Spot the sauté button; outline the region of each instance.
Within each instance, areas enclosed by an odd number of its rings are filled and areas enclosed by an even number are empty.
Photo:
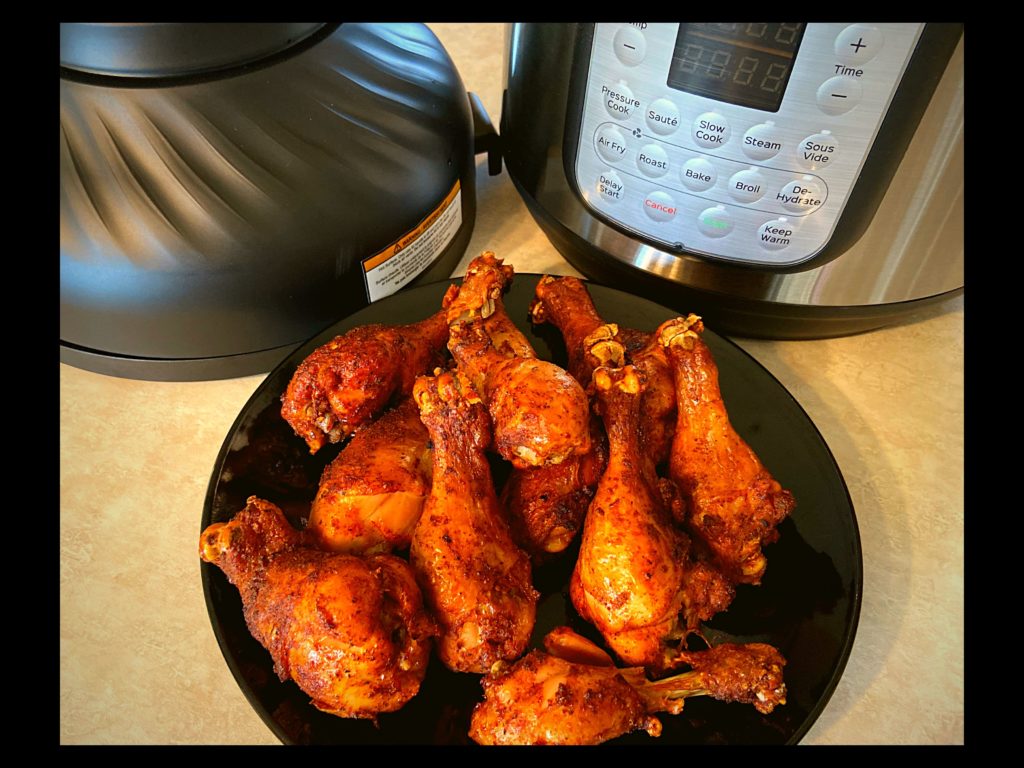
[[[698,217],[698,227],[700,231],[708,237],[717,238],[723,237],[727,235],[732,231],[734,224],[731,216],[727,210],[722,206],[716,206],[704,210]]]
[[[650,193],[644,198],[643,203],[644,210],[652,220],[660,222],[668,221],[675,217],[677,210],[676,204],[672,197],[663,191],[659,190]]]
[[[670,135],[678,129],[680,122],[679,111],[675,103],[666,98],[659,98],[650,104],[645,113],[646,122],[651,131],[660,135]]]

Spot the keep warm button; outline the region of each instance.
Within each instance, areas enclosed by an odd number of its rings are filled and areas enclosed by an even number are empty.
[[[814,177],[806,175],[798,179],[788,182],[777,194],[776,199],[788,210],[800,213],[812,212],[821,206],[824,201],[822,186]]]

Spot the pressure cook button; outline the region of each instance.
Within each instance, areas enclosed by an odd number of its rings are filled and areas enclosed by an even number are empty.
[[[764,223],[758,230],[758,239],[761,246],[765,249],[771,251],[777,251],[788,247],[791,243],[794,230],[793,226],[784,216]]]
[[[646,53],[646,40],[643,32],[633,26],[621,26],[614,36],[613,43],[614,50],[619,60],[627,66],[635,66],[642,62]]]
[[[758,200],[764,195],[766,182],[763,176],[755,167],[735,173],[730,179],[727,186],[732,197],[741,202],[752,202]]]
[[[618,120],[624,120],[630,117],[636,109],[640,106],[640,102],[635,97],[632,91],[625,82],[621,81],[613,86],[602,85],[601,93],[605,108],[609,115]]]
[[[726,208],[722,206],[716,206],[703,210],[698,218],[698,227],[701,232],[708,237],[717,238],[723,237],[727,235],[732,231],[734,224],[732,217]]]
[[[608,169],[601,172],[598,176],[596,187],[598,193],[603,200],[609,203],[614,204],[620,201],[624,195],[624,186],[622,181],[618,174],[612,170]]]
[[[800,164],[809,170],[817,170],[830,165],[837,155],[838,143],[830,131],[824,130],[819,133],[809,136],[800,142],[797,149],[797,159]]]
[[[650,178],[657,178],[666,174],[669,168],[667,152],[656,144],[646,144],[637,154],[636,164],[640,171]]]
[[[757,160],[769,159],[779,153],[783,147],[780,135],[773,122],[767,121],[750,128],[743,136],[742,149],[748,157]]]
[[[670,135],[678,129],[680,122],[680,113],[675,103],[666,98],[659,98],[650,104],[646,112],[646,122],[651,131],[660,135]]]
[[[659,190],[652,192],[645,196],[643,203],[644,210],[652,220],[660,222],[668,221],[674,218],[677,212],[677,208],[675,202],[672,197],[665,192]]]
[[[692,128],[692,138],[700,146],[708,148],[717,148],[723,146],[728,139],[731,131],[727,121],[721,114],[712,111],[703,113],[695,119]]]
[[[824,198],[823,191],[820,184],[813,177],[805,175],[799,179],[795,179],[784,185],[777,195],[776,200],[789,210],[796,212],[807,212],[815,210],[822,205]]]
[[[595,141],[598,154],[606,161],[610,163],[619,163],[627,152],[626,140],[622,133],[615,125],[605,124],[599,128],[596,134]]]
[[[855,77],[841,76],[835,76],[826,81],[817,89],[817,102],[822,111],[830,115],[839,115],[847,112],[859,103],[862,96],[862,88],[859,81]]]
[[[699,157],[695,157],[686,162],[682,167],[680,174],[681,180],[685,186],[694,191],[703,191],[711,188],[717,180],[717,171],[714,165],[706,159]]]
[[[835,54],[840,61],[846,64],[856,65],[873,59],[882,48],[884,38],[881,30],[876,27],[863,24],[854,24],[845,28],[837,37],[835,41]]]

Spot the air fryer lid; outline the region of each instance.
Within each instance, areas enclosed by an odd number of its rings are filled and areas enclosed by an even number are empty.
[[[281,51],[306,38],[325,25],[321,23],[231,23],[209,24],[165,23],[60,23],[60,62],[63,67],[94,74],[130,77],[155,77],[184,75],[241,65]]]
[[[397,261],[402,285],[448,278],[469,241],[475,213],[473,122],[467,93],[447,52],[425,24],[346,24],[321,30],[280,57],[199,77],[152,79],[83,76],[61,69],[61,359],[78,352],[150,361],[230,360],[249,355],[264,355],[257,367],[213,370],[183,378],[209,378],[268,370],[293,346],[368,303],[365,264],[450,204],[459,229],[436,249]],[[82,362],[82,367],[144,378],[182,378],[179,374],[111,371]]]

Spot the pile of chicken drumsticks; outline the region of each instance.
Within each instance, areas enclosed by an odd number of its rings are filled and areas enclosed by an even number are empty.
[[[471,263],[461,284],[450,286],[437,313],[409,326],[368,325],[353,329],[315,350],[299,365],[282,397],[282,416],[314,454],[327,444],[348,441],[324,471],[304,530],[294,528],[275,504],[255,497],[229,522],[212,524],[201,534],[200,556],[221,569],[241,593],[248,628],[272,657],[278,676],[295,681],[319,709],[342,717],[369,718],[399,709],[418,693],[432,652],[452,671],[482,675],[483,698],[474,709],[468,736],[480,744],[596,744],[636,730],[661,734],[656,712],[679,714],[688,696],[703,695],[752,705],[763,714],[786,702],[782,655],[768,644],[723,644],[690,652],[685,641],[733,600],[737,584],[759,585],[767,564],[762,547],[778,539],[777,527],[795,504],[731,425],[718,387],[718,372],[696,315],[668,320],[652,333],[621,328],[599,316],[584,281],[544,276],[537,285],[530,321],[557,326],[565,341],[568,371],[539,358],[505,310],[502,297],[513,279],[513,268],[487,251]],[[543,648],[529,649],[539,595],[532,582],[532,566],[562,555],[579,536],[579,551],[568,589],[575,611],[598,630],[611,654],[565,626],[544,637]],[[499,497],[488,456],[495,453],[511,465]]]

